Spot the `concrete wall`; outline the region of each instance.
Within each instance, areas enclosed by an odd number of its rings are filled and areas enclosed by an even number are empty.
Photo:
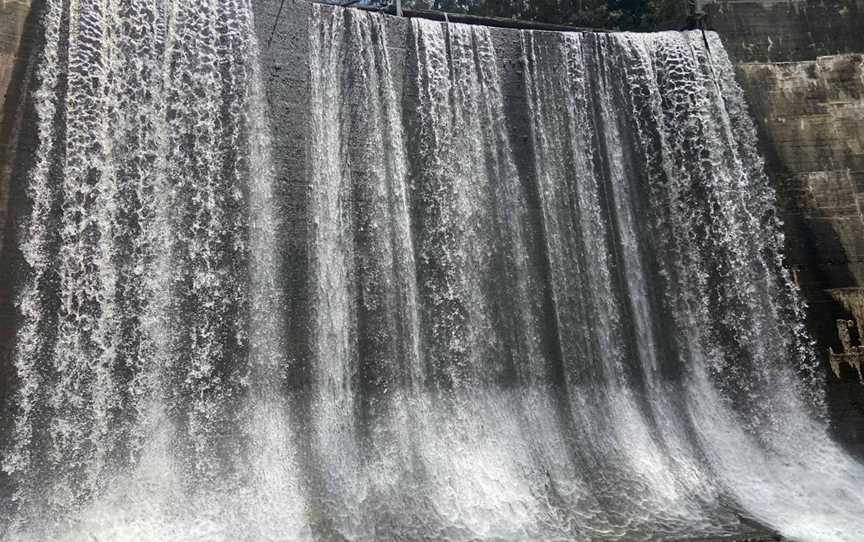
[[[21,37],[30,6],[30,0],[0,0],[0,93],[5,99],[6,90],[12,77],[18,56],[21,43]]]
[[[743,62],[796,62],[806,60],[814,60],[821,56],[848,53],[860,53],[862,40],[862,18],[864,14],[864,0],[719,0],[707,5],[709,26],[721,34],[731,55]]]
[[[9,349],[14,332],[14,325],[11,284],[7,277],[10,273],[8,266],[4,263],[10,259],[3,245],[12,240],[9,217],[10,205],[10,182],[13,164],[13,150],[16,146],[24,107],[25,89],[29,78],[30,54],[33,49],[33,19],[30,8],[30,0],[0,0],[0,444],[12,418],[4,410],[8,404],[7,397],[11,390],[12,373],[9,361]],[[9,495],[9,480],[0,472],[0,495]],[[0,502],[0,515],[6,513],[7,502]]]
[[[787,1],[722,0],[708,7],[708,26],[718,31],[737,65],[738,75],[760,133],[761,150],[766,159],[766,168],[779,194],[779,204],[786,226],[788,263],[795,271],[802,290],[810,305],[808,321],[829,376],[829,398],[833,420],[839,434],[853,447],[864,453],[864,387],[852,365],[861,367],[864,351],[858,349],[864,336],[864,312],[855,309],[864,305],[864,114],[864,4],[861,0]]]
[[[8,179],[11,174],[12,148],[17,130],[14,129],[17,122],[21,104],[21,88],[23,82],[31,43],[29,39],[22,40],[30,9],[30,0],[0,0],[0,232],[5,230],[9,193]],[[0,235],[0,253],[2,253],[3,241],[4,236]]]
[[[852,321],[851,342],[856,347],[864,335],[864,312],[853,310],[864,303],[864,75],[864,0],[784,1],[723,0],[708,7],[708,25],[719,31],[738,66],[738,72],[760,132],[762,148],[770,174],[778,190],[787,233],[787,256],[811,305],[809,322],[828,367],[828,348],[840,353],[848,350],[839,338],[837,320]],[[304,304],[303,278],[298,274],[305,256],[306,221],[299,209],[305,208],[308,191],[306,161],[308,94],[307,3],[300,0],[287,0],[277,22],[281,0],[255,0],[256,19],[274,126],[278,126],[275,152],[283,212],[291,226],[282,240],[292,264],[283,271],[294,303]],[[24,104],[23,91],[30,76],[28,59],[36,38],[31,31],[35,26],[29,0],[0,0],[0,92],[3,98],[0,114],[0,229],[6,225],[11,154]],[[838,430],[852,445],[864,448],[864,387],[857,382],[858,375],[845,363],[837,376],[830,371],[832,410]],[[3,287],[0,292],[0,343],[6,346],[12,329],[9,290]],[[407,34],[405,24],[394,20],[391,45],[394,58],[404,57],[403,42]],[[292,334],[299,349],[304,348],[303,322],[293,322]],[[516,65],[502,71],[515,82],[520,76]],[[404,65],[396,61],[397,77],[404,80]],[[507,100],[520,100],[519,92],[508,92]]]
[[[282,220],[286,220],[285,237],[279,241],[286,252],[284,259],[287,263],[282,273],[291,309],[289,314],[303,314],[309,305],[307,289],[308,226],[309,190],[308,150],[310,82],[308,23],[311,6],[305,2],[288,2],[277,21],[281,0],[258,0],[254,5],[274,134],[274,168],[278,175],[277,190]],[[416,67],[410,61],[414,57],[406,48],[406,40],[410,39],[410,19],[388,18],[389,51],[395,84],[394,89],[406,112],[416,111],[416,98],[411,82],[416,78]],[[522,67],[516,48],[520,42],[516,30],[502,29],[494,34],[503,80],[505,107],[512,111],[526,112]],[[527,117],[512,115],[508,118],[517,166],[525,179],[533,175]],[[288,342],[292,350],[293,359],[308,359],[308,340],[310,335],[304,321],[291,321]],[[291,382],[301,386],[306,375],[301,373],[292,375]]]
[[[864,1],[852,0],[769,2],[728,0],[708,7],[710,26],[720,31],[728,50],[737,63],[739,79],[745,91],[759,129],[766,166],[778,192],[787,235],[787,257],[810,304],[809,322],[830,379],[829,403],[837,432],[851,447],[864,452],[864,388],[848,363],[842,363],[837,375],[829,370],[829,348],[844,353],[836,321],[856,320],[851,308],[858,296],[864,308],[864,196],[864,57]],[[302,2],[289,3],[276,22],[280,0],[258,0],[256,7],[273,116],[277,131],[277,171],[281,171],[282,200],[295,207],[285,210],[295,234],[284,242],[291,252],[289,260],[296,262],[305,257],[304,247],[296,245],[304,238],[305,220],[296,212],[306,204],[306,119],[308,110],[306,20],[309,8]],[[521,65],[502,66],[507,100],[523,100],[518,88]],[[407,29],[402,21],[392,20],[391,57],[395,59],[405,58],[403,43]],[[299,267],[284,270],[294,288],[295,303],[303,303],[302,277],[292,275]],[[523,119],[510,119],[514,142],[524,135]],[[393,62],[400,82],[404,81],[406,67],[399,60]],[[858,328],[864,329],[864,321],[850,327],[853,344],[858,345]],[[305,334],[299,326],[294,333],[294,341],[302,344]],[[506,33],[495,33],[500,46],[507,47]],[[512,58],[504,52],[498,58]],[[268,48],[271,32],[275,37]]]

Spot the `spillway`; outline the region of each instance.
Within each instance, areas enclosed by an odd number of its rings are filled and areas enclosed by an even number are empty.
[[[447,540],[648,540],[723,539],[774,531],[797,541],[857,540],[864,527],[864,467],[828,437],[820,368],[803,325],[803,307],[782,258],[783,241],[773,193],[757,151],[755,131],[720,39],[714,33],[571,33],[510,30],[410,19],[402,47],[392,47],[398,19],[370,12],[315,6],[308,9],[308,110],[304,111],[305,156],[284,157],[272,111],[285,106],[268,95],[251,3],[245,1],[85,2],[50,0],[40,9],[43,40],[32,96],[33,146],[19,155],[16,207],[21,209],[9,271],[16,288],[15,335],[2,431],[0,533],[8,541]],[[286,201],[280,164],[294,158],[305,163],[302,197]],[[503,54],[515,64],[516,81],[501,72]]]

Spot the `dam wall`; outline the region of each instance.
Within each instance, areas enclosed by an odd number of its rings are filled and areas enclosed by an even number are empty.
[[[10,219],[10,181],[24,106],[25,91],[29,77],[29,60],[34,42],[31,32],[25,32],[33,24],[29,0],[7,0],[0,2],[0,257],[5,259],[8,253],[6,249],[9,242],[13,242],[13,228]],[[3,273],[0,279],[0,433],[4,432],[11,417],[6,412],[7,396],[11,395],[12,369],[7,360],[11,359],[11,345],[14,332],[14,327],[11,280],[6,277],[7,266],[0,264]],[[0,494],[5,494],[7,481],[4,474],[0,474]],[[5,511],[5,505],[0,505],[0,515]]]
[[[809,323],[828,372],[834,420],[843,438],[859,448],[864,442],[864,387],[859,383],[861,362],[855,349],[860,346],[862,311],[855,308],[864,306],[864,216],[860,205],[864,187],[864,44],[864,3],[854,0],[834,0],[823,2],[721,1],[708,6],[707,26],[719,33],[738,68],[738,75],[760,133],[761,150],[776,190],[786,227],[788,261],[810,306]],[[300,264],[306,256],[306,221],[301,212],[308,196],[308,140],[309,77],[307,27],[309,5],[304,2],[289,2],[279,15],[281,0],[258,0],[255,6],[267,86],[276,130],[274,155],[282,198],[291,228],[283,241],[287,252]],[[27,60],[36,38],[25,31],[33,23],[29,0],[10,0],[0,3],[0,91],[4,97],[0,118],[0,224],[6,229],[12,153],[24,103],[22,92],[30,75]],[[512,103],[525,101],[518,54],[500,54],[506,99]],[[390,36],[394,72],[405,81],[407,66],[402,62],[409,24],[392,19]],[[293,303],[304,303],[302,264],[285,269]],[[510,129],[516,139],[528,143],[528,118],[509,118]],[[8,346],[11,311],[2,310],[2,342]],[[504,31],[495,33],[501,48],[514,47]],[[296,323],[292,332],[297,342],[304,343],[303,323]],[[0,290],[0,303],[9,308],[9,287]],[[400,100],[405,85],[394,85]],[[3,235],[0,244],[11,237]]]
[[[707,5],[707,27],[718,32],[737,67],[738,76],[760,135],[760,144],[767,171],[778,194],[778,204],[785,224],[787,264],[792,268],[809,306],[809,325],[829,376],[829,397],[835,429],[849,445],[860,450],[864,444],[864,387],[862,381],[860,344],[864,334],[864,314],[858,308],[864,304],[864,127],[864,2],[852,0],[770,2],[726,0]]]
[[[707,27],[718,32],[738,68],[738,76],[759,131],[761,149],[768,173],[778,194],[778,205],[785,224],[787,261],[808,303],[808,322],[829,379],[829,395],[834,423],[843,440],[857,449],[864,443],[864,386],[860,384],[856,348],[861,331],[851,307],[864,304],[864,221],[860,201],[864,188],[864,39],[859,31],[864,13],[861,2],[840,0],[832,2],[721,2],[707,6]],[[284,185],[291,195],[287,199],[301,206],[306,192],[306,114],[308,107],[308,61],[306,33],[307,4],[293,4],[276,19],[280,4],[278,0],[259,1],[257,15],[276,124],[283,128],[275,134]],[[525,100],[519,57],[508,53],[508,30],[494,33],[503,51],[498,57],[508,99],[514,104]],[[396,83],[397,92],[403,92],[406,73],[404,40],[410,39],[407,21],[391,20],[390,45],[394,72],[402,79]],[[515,141],[529,141],[527,118],[508,118]],[[849,329],[850,343],[844,347],[837,321],[854,322]],[[305,227],[303,217],[297,217],[297,229]],[[304,258],[302,247],[297,247],[297,258]],[[297,240],[304,239],[304,231],[297,231]]]
[[[13,144],[15,128],[22,98],[21,92],[26,70],[26,61],[32,46],[32,40],[22,38],[30,10],[30,0],[13,0],[0,2],[0,93],[2,108],[0,112],[0,227],[5,224],[8,195],[8,178],[11,173],[11,151]],[[2,240],[0,240],[0,251],[2,251]]]
[[[279,0],[239,3],[185,2],[80,4],[48,0],[40,26],[33,11],[13,33],[47,43],[37,67],[17,48],[10,105],[7,199],[6,240],[0,264],[5,342],[16,333],[15,355],[0,358],[0,460],[0,531],[10,524],[9,540],[103,539],[118,531],[135,540],[185,540],[202,528],[224,540],[572,539],[587,532],[624,540],[652,535],[669,538],[817,539],[830,532],[850,541],[861,531],[863,468],[824,433],[821,376],[831,367],[834,424],[854,446],[860,323],[864,318],[853,264],[845,259],[846,283],[822,278],[821,240],[792,253],[818,211],[830,219],[824,236],[847,255],[857,233],[850,206],[854,135],[833,134],[836,117],[774,138],[802,142],[790,150],[770,140],[775,104],[821,88],[823,109],[857,100],[854,83],[838,94],[834,80],[856,81],[854,65],[842,62],[788,74],[759,111],[762,145],[780,195],[795,280],[811,298],[820,293],[830,300],[811,304],[811,327],[830,352],[824,368],[814,358],[792,274],[786,271],[775,199],[736,72],[717,33],[550,33],[441,23]],[[781,167],[808,191],[787,190],[776,176]],[[741,61],[737,68],[798,65],[789,61]],[[757,71],[746,88],[764,90],[769,76]],[[832,142],[829,153],[807,138],[815,134]]]

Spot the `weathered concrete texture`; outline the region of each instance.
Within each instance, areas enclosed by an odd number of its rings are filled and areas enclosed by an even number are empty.
[[[786,226],[788,260],[809,304],[809,323],[829,376],[829,403],[837,434],[852,447],[864,451],[864,387],[855,368],[861,342],[864,314],[857,314],[849,300],[864,295],[864,124],[864,1],[842,0],[777,2],[722,0],[708,8],[708,26],[719,31],[728,51],[737,62],[738,75],[760,132],[761,149],[766,161],[766,168],[778,192],[780,210]]]
[[[803,269],[800,279],[808,289],[823,289],[855,286],[864,283],[864,222],[861,211],[864,200],[864,58],[861,54],[822,57],[818,61],[781,64],[740,64],[738,70],[740,81],[748,97],[752,113],[761,131],[767,167],[776,184],[784,217],[789,224],[788,255],[790,264]],[[805,273],[813,265],[822,269],[820,274]]]
[[[0,88],[4,97],[14,70],[18,54],[25,21],[30,8],[30,0],[0,0]]]
[[[23,60],[29,53],[29,42],[22,43],[22,37],[30,9],[30,0],[0,0],[0,103],[2,107],[0,111],[0,232],[5,231],[9,194],[8,180],[11,174],[11,150],[17,114],[21,100],[20,96]],[[4,236],[0,235],[0,252],[2,252],[3,240]]]
[[[788,262],[797,269],[799,283],[815,304],[838,305],[826,290],[864,285],[864,129],[864,55],[852,54],[823,57],[817,60],[792,63],[745,63],[738,66],[739,77],[759,129],[767,168],[777,188],[782,215],[786,223]],[[828,319],[818,324],[823,337],[835,336],[829,345],[839,346],[833,319],[837,309],[813,307]]]
[[[864,0],[721,0],[710,4],[706,8],[710,28],[718,31],[722,36],[731,55],[740,62],[780,62],[814,60],[821,56],[861,52],[862,32],[864,25]]]
[[[846,442],[864,451],[864,393],[864,328],[864,288],[853,287],[832,289],[824,291],[836,303],[827,306],[833,310],[833,315],[828,314],[825,318],[826,324],[832,315],[836,323],[837,336],[841,345],[839,351],[833,346],[829,347],[829,360],[832,378],[831,395],[835,426]]]
[[[27,90],[30,78],[31,54],[34,49],[35,37],[33,33],[35,14],[30,11],[30,0],[0,0],[0,271],[3,275],[0,279],[0,410],[4,402],[9,363],[4,362],[8,357],[8,351],[14,331],[12,304],[12,285],[5,262],[9,258],[4,246],[13,242],[14,229],[11,224],[10,187],[17,145],[22,133],[21,124],[27,96]]]
[[[308,304],[307,282],[302,271],[308,268],[308,254],[306,247],[309,226],[302,211],[307,208],[310,194],[307,171],[307,147],[310,130],[308,112],[310,105],[309,86],[308,21],[309,6],[304,2],[285,1],[285,8],[280,11],[281,0],[258,0],[255,4],[255,16],[261,54],[262,73],[268,98],[273,144],[273,159],[276,176],[276,198],[279,215],[284,224],[277,245],[282,247],[284,265],[281,275],[289,314],[303,314],[302,308]],[[291,359],[309,359],[308,322],[300,319],[288,321],[288,335],[286,343],[292,347]],[[291,377],[287,380],[301,389],[307,381],[309,371],[297,363],[292,363]]]
[[[30,0],[0,0],[0,434],[5,434],[7,426],[11,419],[5,409],[8,404],[8,395],[12,388],[8,383],[12,381],[11,358],[11,344],[15,326],[12,305],[12,283],[8,265],[9,254],[3,247],[8,243],[11,247],[13,240],[10,212],[10,185],[13,167],[13,153],[21,132],[21,122],[30,70],[30,58],[35,38],[32,32],[34,16],[30,9]],[[9,495],[9,481],[4,473],[0,473],[0,495]],[[8,503],[0,502],[0,515],[2,515]]]

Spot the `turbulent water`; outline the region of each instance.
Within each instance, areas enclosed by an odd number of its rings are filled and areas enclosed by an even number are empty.
[[[617,34],[518,32],[416,20],[400,25],[382,15],[320,7],[309,10],[308,187],[302,201],[280,201],[269,126],[251,7],[247,1],[85,2],[50,0],[40,9],[44,39],[33,95],[36,144],[23,158],[16,325],[8,420],[2,424],[1,534],[8,541],[459,540],[668,540],[739,533],[754,522],[800,540],[856,540],[864,529],[864,469],[828,438],[821,412],[822,391],[795,289],[781,263],[782,236],[740,89],[718,37],[699,33]],[[285,208],[300,214],[302,235],[282,221]],[[284,261],[285,244],[301,247],[302,257]],[[286,268],[302,283],[283,280]]]

